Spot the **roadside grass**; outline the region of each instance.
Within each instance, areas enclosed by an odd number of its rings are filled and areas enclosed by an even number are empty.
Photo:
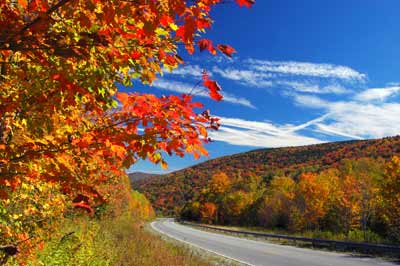
[[[193,252],[187,248],[170,242],[165,242],[160,236],[151,233],[145,229],[145,222],[128,215],[123,215],[116,218],[99,220],[85,216],[69,219],[65,219],[63,226],[58,235],[44,245],[42,249],[37,251],[34,257],[28,258],[25,265],[34,266],[128,266],[200,266],[215,265],[206,258],[199,257]],[[18,265],[15,260],[10,260],[7,265]]]

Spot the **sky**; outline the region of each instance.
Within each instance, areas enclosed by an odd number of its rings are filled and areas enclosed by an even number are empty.
[[[398,14],[400,10],[400,0],[338,0],[332,1],[310,0],[258,0],[251,9],[241,8],[234,4],[222,4],[213,10],[214,26],[204,37],[212,40],[216,43],[229,44],[237,50],[232,59],[223,55],[213,56],[203,52],[192,56],[184,55],[185,64],[172,73],[165,72],[150,88],[136,83],[134,88],[122,88],[126,91],[145,91],[160,95],[188,93],[201,79],[201,70],[206,69],[213,79],[218,81],[223,90],[224,99],[221,103],[211,100],[204,89],[195,89],[194,99],[203,103],[212,114],[221,118],[221,128],[216,132],[209,132],[213,142],[206,145],[210,156],[196,160],[191,154],[184,157],[166,157],[170,169],[164,171],[157,165],[139,160],[128,172],[141,171],[152,173],[163,173],[177,170],[217,157],[256,149],[295,146],[345,140],[378,138],[400,134],[400,19]]]

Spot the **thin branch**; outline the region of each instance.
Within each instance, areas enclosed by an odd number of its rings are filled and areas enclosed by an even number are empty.
[[[57,10],[64,5],[70,1],[72,0],[61,0],[55,5],[50,8],[46,13],[47,15],[51,15],[53,12]],[[23,27],[17,34],[17,35],[21,35],[31,27],[37,23],[41,20],[41,17],[38,17]]]

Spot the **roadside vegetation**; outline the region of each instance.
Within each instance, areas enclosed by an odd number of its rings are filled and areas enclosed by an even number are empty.
[[[63,218],[58,218],[56,223],[48,223],[40,232],[40,237],[36,237],[21,243],[18,248],[25,253],[20,252],[15,256],[3,257],[3,265],[9,265],[50,266],[54,265],[77,266],[120,266],[124,265],[151,266],[158,266],[174,265],[191,266],[210,265],[206,258],[202,259],[196,255],[192,251],[181,246],[164,241],[161,237],[151,232],[146,227],[147,222],[155,218],[151,205],[143,195],[135,191],[131,191],[127,178],[122,182],[107,187],[111,201],[102,206],[98,206],[93,214],[89,214],[84,210],[69,209],[63,214]],[[49,233],[44,234],[45,230]]]
[[[273,233],[288,234],[316,238],[377,243],[387,243],[396,244],[400,243],[400,158],[396,156],[389,160],[372,160],[367,158],[355,160],[345,160],[336,168],[332,168],[319,172],[304,172],[296,176],[277,175],[266,181],[256,175],[242,176],[230,176],[222,172],[213,175],[210,181],[197,198],[191,200],[182,210],[181,219],[198,221],[203,223],[223,225],[238,225],[243,227],[261,229]]]

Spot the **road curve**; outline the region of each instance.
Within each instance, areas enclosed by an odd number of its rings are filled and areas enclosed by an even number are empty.
[[[378,259],[363,257],[353,256],[346,254],[308,249],[262,242],[202,231],[178,224],[171,219],[161,219],[151,223],[151,227],[155,230],[172,238],[239,262],[245,265],[256,266],[390,266],[399,264],[388,262]]]

